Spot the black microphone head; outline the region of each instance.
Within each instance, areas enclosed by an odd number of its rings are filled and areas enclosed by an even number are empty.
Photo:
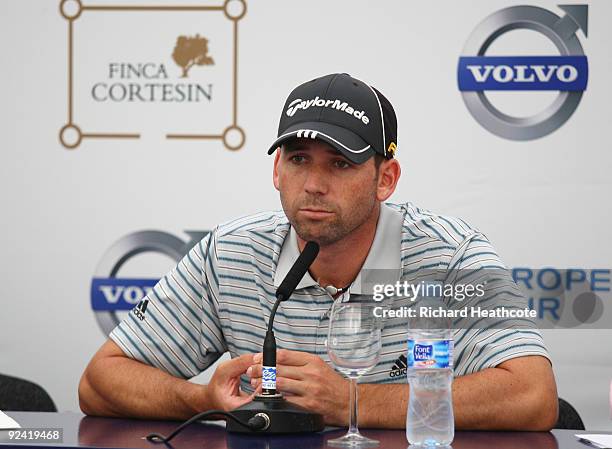
[[[282,300],[285,300],[289,298],[317,256],[319,251],[319,244],[313,241],[308,241],[300,255],[276,291],[276,297],[282,296]]]

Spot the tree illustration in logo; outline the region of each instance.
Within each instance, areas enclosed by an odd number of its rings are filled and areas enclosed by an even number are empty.
[[[177,65],[182,68],[182,78],[188,77],[188,71],[195,65],[214,65],[214,61],[212,57],[208,56],[208,39],[207,39],[196,34],[195,37],[181,36],[178,37],[172,56]]]

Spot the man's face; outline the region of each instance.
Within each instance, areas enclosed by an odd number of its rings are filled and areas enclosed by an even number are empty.
[[[321,141],[310,139],[296,139],[283,147],[276,155],[274,169],[274,185],[279,190],[282,206],[286,215],[300,237],[305,241],[313,240],[322,245],[328,245],[341,240],[377,213],[377,171],[372,157],[363,164],[354,164],[329,145]]]

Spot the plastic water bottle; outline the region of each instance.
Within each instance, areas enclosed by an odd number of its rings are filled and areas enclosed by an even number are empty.
[[[418,314],[422,306],[431,310],[446,309],[438,296],[428,296],[415,303],[416,318],[409,320],[410,326],[408,334],[408,361],[407,376],[410,387],[406,426],[406,434],[409,444],[417,446],[432,447],[449,446],[454,437],[454,420],[451,389],[453,378],[453,341],[450,320],[445,318],[424,318]]]

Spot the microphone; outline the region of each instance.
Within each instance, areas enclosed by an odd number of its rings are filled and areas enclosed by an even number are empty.
[[[319,253],[319,245],[315,242],[309,241],[302,252],[281,283],[276,292],[276,299],[269,318],[267,330],[263,345],[262,370],[262,395],[256,395],[253,401],[240,407],[231,413],[244,421],[257,418],[266,424],[256,433],[266,433],[270,434],[287,433],[317,432],[324,429],[324,422],[322,416],[295,405],[288,403],[276,390],[276,343],[273,328],[274,317],[281,302],[289,298]],[[226,428],[231,432],[249,433],[254,431],[228,421]]]
[[[265,337],[263,346],[262,381],[262,395],[276,395],[276,343],[273,328],[273,324],[276,312],[281,302],[289,298],[317,256],[319,251],[319,246],[315,241],[310,241],[305,245],[304,249],[287,274],[276,291],[276,301],[273,307],[269,318],[267,331]]]
[[[319,245],[313,241],[306,242],[306,244],[302,252],[281,283],[276,292],[276,297],[281,301],[288,299],[318,255],[319,249]],[[272,316],[270,322],[271,322],[273,318]]]

